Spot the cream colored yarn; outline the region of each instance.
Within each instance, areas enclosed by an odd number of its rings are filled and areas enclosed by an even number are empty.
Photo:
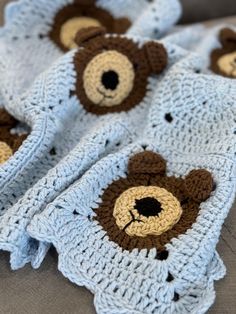
[[[8,160],[13,154],[13,152],[11,148],[4,142],[0,141],[0,164],[2,164]]]
[[[217,62],[220,69],[226,74],[231,76],[236,77],[236,51],[231,53],[226,54],[220,58],[219,58],[218,62]]]
[[[124,229],[127,234],[131,236],[136,236],[145,237],[149,235],[159,235],[165,232],[173,227],[179,220],[182,214],[182,209],[180,204],[176,197],[165,189],[160,187],[152,186],[141,186],[137,187],[134,187],[127,190],[120,195],[115,204],[113,215],[119,228]],[[142,215],[139,215],[138,211],[134,208],[136,200],[144,199],[142,198],[154,198],[160,202],[163,210],[156,216],[146,217]],[[133,218],[133,223],[129,224],[132,220]],[[130,224],[127,228],[124,227]]]
[[[135,73],[132,64],[126,56],[114,50],[112,50],[101,53],[93,58],[87,66],[84,72],[83,79],[84,83],[84,87],[87,97],[94,103],[100,106],[112,107],[120,104],[129,94],[133,88],[134,84]],[[103,74],[110,71],[116,72],[119,78],[119,83],[115,90],[107,89],[105,87],[102,83],[101,80]]]
[[[64,46],[70,48],[68,49],[73,49],[77,47],[77,46],[74,40],[77,32],[82,29],[84,28],[101,26],[101,23],[97,20],[93,18],[87,17],[74,17],[67,21],[62,25],[60,36],[60,39]]]

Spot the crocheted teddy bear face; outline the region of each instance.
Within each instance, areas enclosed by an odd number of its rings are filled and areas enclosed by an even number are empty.
[[[78,45],[85,48],[79,50],[75,56],[74,61],[77,74],[76,93],[81,103],[87,111],[99,115],[115,112],[127,111],[139,104],[146,94],[147,90],[148,77],[152,74],[160,74],[165,68],[167,64],[167,53],[163,45],[152,41],[145,44],[140,48],[133,40],[118,36],[105,37],[105,29],[92,27],[78,32],[76,39]]]
[[[49,36],[64,52],[77,47],[75,40],[75,36],[78,31],[85,28],[90,27],[95,27],[102,26],[106,28],[109,33],[116,33],[120,34],[125,32],[131,25],[131,23],[128,18],[116,18],[111,15],[107,10],[97,7],[95,0],[75,0],[73,4],[70,4],[64,7],[56,14],[52,28],[49,34]]]
[[[0,164],[2,164],[8,160],[18,149],[21,145],[24,140],[26,139],[27,135],[25,134],[20,135],[12,133],[12,129],[17,126],[18,121],[11,116],[8,112],[3,109],[0,109]]]
[[[228,28],[223,28],[225,29],[222,29],[219,36],[222,47],[214,50],[211,55],[211,67],[212,71],[223,76],[225,76],[231,78],[236,78],[236,32]]]
[[[173,238],[185,233],[192,225],[195,222],[200,210],[200,203],[206,200],[210,195],[213,189],[213,180],[211,174],[205,169],[193,170],[184,178],[170,177],[166,176],[166,161],[159,155],[150,151],[146,151],[136,155],[130,159],[128,167],[128,173],[126,178],[122,178],[110,184],[103,194],[101,203],[97,209],[95,209],[96,215],[94,219],[98,221],[107,233],[110,240],[116,243],[125,250],[131,251],[136,248],[141,249],[147,249],[156,248],[158,252],[162,255],[163,259],[166,257],[165,245]]]

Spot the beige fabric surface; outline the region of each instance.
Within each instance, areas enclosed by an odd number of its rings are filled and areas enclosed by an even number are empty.
[[[59,273],[57,269],[57,254],[52,250],[48,255],[45,261],[40,269],[36,271],[27,265],[24,269],[14,272],[9,269],[9,257],[7,253],[0,252],[0,314],[94,314],[95,312],[93,305],[93,296],[85,289],[72,284]],[[224,261],[227,268],[227,276],[222,280],[216,283],[216,290],[217,296],[215,304],[209,312],[211,314],[232,314],[236,313],[236,225],[236,203],[232,209],[229,216],[224,224],[218,249],[219,252]],[[0,12],[2,12],[2,8],[8,0],[0,0]],[[230,20],[236,24],[236,17]],[[2,18],[0,15],[0,23]]]

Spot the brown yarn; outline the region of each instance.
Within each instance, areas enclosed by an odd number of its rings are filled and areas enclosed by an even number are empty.
[[[103,27],[87,27],[89,28],[79,30],[76,35],[75,41],[78,46],[83,46],[91,40],[104,35],[106,34],[106,29]]]
[[[112,37],[98,36],[90,40],[86,39],[92,37],[96,29],[90,29],[87,31],[79,32],[77,35],[77,41],[84,42],[84,49],[78,51],[75,56],[74,61],[77,74],[76,93],[81,103],[87,111],[99,115],[116,112],[127,111],[139,104],[143,99],[145,97],[148,80],[149,75],[153,73],[153,71],[150,66],[150,61],[154,66],[155,62],[153,59],[159,58],[159,54],[163,58],[163,51],[164,47],[160,45],[159,50],[155,46],[155,52],[152,50],[147,58],[147,51],[148,47],[147,44],[144,48],[140,48],[137,44],[130,39],[118,36],[116,37]],[[90,99],[86,93],[84,86],[84,73],[88,65],[96,56],[110,50],[115,51],[125,56],[131,62],[135,76],[132,83],[133,87],[125,99],[122,100],[121,103],[109,107],[96,104]],[[100,35],[102,29],[98,28],[96,35]],[[166,62],[161,62],[163,71],[165,67]],[[161,70],[161,64],[158,69],[159,73]],[[100,82],[102,78],[99,76],[98,81]],[[153,49],[153,44],[149,47]],[[79,37],[81,34],[82,40]]]
[[[199,170],[192,170],[186,177],[184,183],[185,188],[188,194],[191,198],[197,202],[201,202],[206,200],[209,196],[213,188],[213,179],[211,175],[207,170],[201,169]]]
[[[229,28],[223,28],[220,32],[219,37],[221,42],[223,46],[227,46],[232,48],[230,49],[235,49],[236,41],[236,32],[233,30]]]
[[[210,69],[216,74],[231,78],[236,78],[236,64],[235,60],[236,56],[236,32],[228,28],[225,28],[221,30],[219,35],[219,39],[222,45],[223,46],[212,51],[211,56],[211,62]],[[230,65],[233,61],[235,65],[234,69],[231,65]],[[224,56],[224,61],[223,59]]]
[[[162,72],[163,68],[164,68],[167,66],[167,62],[168,58],[167,53],[163,45],[155,42],[147,42],[144,46],[143,48],[145,51],[147,59],[149,63],[151,70],[149,70],[153,73],[158,74]]]
[[[123,34],[131,27],[131,23],[129,19],[125,18],[116,18],[115,20],[114,18],[113,29],[113,33],[119,34]]]
[[[54,18],[51,30],[48,35],[53,42],[63,51],[68,51],[69,49],[61,40],[61,30],[63,25],[68,21],[76,17],[86,17],[91,18],[98,21],[100,25],[106,28],[109,33],[114,33],[121,34],[127,31],[127,29],[132,25],[128,18],[123,17],[121,18],[115,18],[107,11],[103,9],[96,7],[95,1],[91,1],[87,2],[84,0],[77,1],[72,4],[66,6],[59,11]]]
[[[3,143],[2,146],[2,150],[3,148],[6,150],[7,154],[3,154],[3,156],[8,156],[10,157],[9,151],[12,151],[12,153],[15,153],[19,148],[22,144],[23,141],[27,138],[27,134],[20,135],[11,133],[11,129],[12,129],[17,126],[18,121],[13,117],[4,109],[0,109],[0,142]],[[5,143],[5,147],[3,144]]]
[[[17,122],[6,110],[1,108],[0,111],[0,127],[5,126],[5,127],[9,126],[10,127],[14,127],[17,123]]]
[[[150,151],[145,151],[135,155],[135,156],[130,159],[128,166],[128,172],[131,174],[160,174],[164,174],[166,170],[166,161],[160,155]]]
[[[193,175],[197,181],[197,189],[198,193],[193,193],[194,186],[191,186],[191,196],[186,190],[186,179],[171,177],[167,177],[163,172],[162,175],[153,173],[149,174],[143,174],[141,169],[140,173],[128,173],[127,178],[122,178],[110,184],[101,197],[101,203],[99,207],[93,210],[97,213],[95,218],[107,233],[110,240],[118,244],[122,249],[130,251],[136,248],[141,249],[148,249],[155,248],[159,251],[165,251],[165,245],[170,242],[173,238],[185,233],[189,229],[196,220],[200,209],[200,205],[201,201],[196,201],[196,195],[206,198],[210,196],[212,185],[209,179],[211,177],[210,173],[205,170],[197,170],[186,177],[188,182]],[[121,229],[117,224],[116,219],[113,215],[117,200],[124,192],[128,194],[127,190],[141,186],[143,192],[146,186],[150,188],[156,187],[164,189],[173,195],[173,198],[177,199],[181,205],[182,210],[182,214],[179,220],[174,224],[172,228],[158,235],[138,236],[129,236],[126,231]],[[154,160],[147,162],[150,164],[154,163],[155,159],[158,163],[160,160],[160,156],[158,155],[154,157],[154,153],[150,153],[149,157]],[[144,159],[142,155],[139,154],[135,162],[140,159]],[[202,185],[204,191],[201,191],[200,181],[203,180]],[[128,171],[133,171],[132,166],[129,165]],[[131,165],[135,158],[135,156],[131,158]],[[128,211],[134,211],[129,206]],[[147,218],[144,222],[149,223]],[[143,218],[141,213],[140,217]],[[192,197],[194,194],[194,200]]]
[[[12,149],[14,153],[19,149],[22,144],[26,139],[28,135],[27,134],[23,134],[21,135],[16,135],[15,139],[13,143]]]

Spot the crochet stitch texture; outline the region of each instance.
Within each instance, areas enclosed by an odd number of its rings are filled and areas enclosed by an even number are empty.
[[[35,215],[28,228],[30,235],[39,240],[53,243],[59,254],[59,268],[65,276],[77,284],[85,286],[95,294],[95,306],[98,313],[205,313],[214,301],[214,281],[224,276],[224,267],[215,250],[223,222],[232,204],[236,189],[235,174],[235,103],[236,87],[233,80],[199,73],[206,68],[204,60],[196,55],[192,55],[177,62],[162,79],[155,92],[144,133],[136,142],[100,160],[90,170],[49,205],[40,213]],[[196,198],[202,195],[200,209],[195,221],[188,230],[169,240],[165,247],[165,254],[160,254],[159,247],[128,250],[124,249],[116,240],[115,233],[112,241],[110,236],[112,229],[108,233],[97,217],[97,210],[102,203],[104,192],[113,182],[127,178],[128,165],[131,157],[143,151],[159,152],[167,162],[167,175],[187,179],[189,171],[203,169],[210,173],[214,182],[210,189],[210,198],[199,193],[195,184],[190,185],[190,180],[187,186]],[[207,183],[201,186],[206,191],[211,186]],[[138,186],[143,184],[139,177],[138,181],[132,181]],[[111,196],[117,198],[115,190]]]
[[[0,211],[1,216],[34,184],[48,172],[68,151],[72,149],[93,122],[93,117],[89,115],[87,120],[85,111],[80,112],[80,117],[77,121],[80,130],[71,135],[75,141],[66,140],[63,148],[53,145],[62,133],[73,132],[68,130],[69,126],[74,123],[79,112],[76,97],[69,94],[74,90],[75,76],[73,60],[74,52],[69,53],[59,61],[56,61],[64,54],[61,50],[51,39],[49,35],[56,15],[61,8],[73,4],[73,0],[59,0],[51,1],[41,0],[37,1],[29,0],[22,0],[8,4],[5,11],[5,25],[0,30],[0,95],[1,105],[14,117],[28,126],[30,133],[27,139],[15,154],[0,167],[0,188],[1,192]],[[147,29],[147,36],[153,32],[154,18],[157,18],[160,31],[157,37],[167,30],[178,19],[181,10],[178,0],[168,2],[161,0],[156,1],[151,4],[145,0],[135,1],[135,6],[131,0],[125,1],[121,0],[113,1],[102,0],[95,3],[98,7],[108,11],[116,18],[127,16],[134,26],[130,31],[135,32],[135,26],[137,15],[143,20],[140,10],[152,16],[152,21]],[[176,8],[171,14],[167,14],[171,7]],[[77,0],[77,4],[84,2]],[[40,73],[40,77],[35,81]]]
[[[182,29],[184,30],[177,31],[169,35],[165,38],[165,42],[170,42],[197,53],[205,60],[205,73],[209,72],[226,77],[232,78],[236,77],[235,69],[236,69],[235,57],[236,45],[236,28],[234,25],[226,24],[221,24],[216,26],[212,28],[207,28],[199,24]]]
[[[59,269],[71,281],[86,287],[95,294],[95,306],[98,314],[164,314],[205,313],[214,301],[214,281],[223,277],[226,268],[215,250],[222,224],[231,206],[236,192],[235,141],[236,88],[234,78],[235,30],[227,27],[208,34],[196,48],[198,55],[178,47],[174,44],[193,50],[193,41],[202,36],[198,26],[172,34],[160,42],[149,38],[160,37],[175,23],[181,11],[178,0],[133,1],[129,0],[62,0],[48,1],[21,0],[8,6],[5,13],[6,25],[0,31],[0,103],[18,120],[26,124],[30,132],[23,144],[17,141],[12,146],[0,141],[0,186],[1,190],[0,209],[0,249],[10,251],[11,267],[16,270],[30,261],[35,268],[40,265],[52,243],[59,253]],[[12,140],[15,135],[6,128],[5,138]],[[106,34],[106,30],[110,33],[127,33],[126,35]],[[76,7],[79,14],[73,15]]]
[[[147,55],[142,62],[148,62],[160,49],[166,51],[166,56],[168,63],[161,74],[160,63],[154,63],[144,67],[145,71],[140,73],[140,79],[144,78],[147,85],[144,89],[143,99],[138,96],[138,103],[132,103],[135,107],[122,112],[110,113],[101,116],[88,112],[81,103],[76,93],[76,77],[82,74],[77,72],[74,61],[76,57],[82,56],[83,48],[68,53],[61,57],[48,71],[44,73],[36,80],[24,101],[21,105],[29,106],[30,110],[22,110],[46,119],[51,123],[43,131],[40,142],[34,150],[34,154],[40,153],[42,157],[38,159],[37,178],[43,177],[42,172],[54,166],[58,161],[63,160],[31,189],[13,206],[7,210],[3,207],[5,202],[9,201],[9,195],[19,187],[16,181],[8,185],[4,192],[6,198],[2,198],[2,213],[0,221],[0,248],[11,252],[11,265],[13,269],[21,267],[31,259],[34,267],[38,267],[48,247],[43,244],[38,248],[36,243],[26,234],[26,227],[35,213],[40,210],[77,179],[93,164],[103,156],[122,147],[134,139],[140,131],[140,125],[145,123],[155,89],[162,77],[177,61],[185,56],[187,52],[172,45],[163,46],[157,42],[129,37],[106,36],[101,39],[109,44],[115,42],[118,51],[120,49],[115,40],[121,45],[128,42],[136,47],[135,51],[143,53],[143,46],[152,56]],[[29,184],[29,177],[26,172],[22,174],[25,182]],[[25,170],[32,169],[35,160],[31,156],[31,167]],[[95,46],[91,46],[93,50],[98,46],[95,40]],[[37,93],[40,85],[42,93]],[[42,168],[43,155],[45,162]],[[141,60],[135,56],[136,61]],[[152,73],[160,73],[158,76]]]
[[[57,0],[53,1],[41,0],[37,1],[29,0],[21,0],[7,5],[5,12],[5,25],[0,31],[0,39],[1,37],[0,49],[1,61],[0,66],[2,75],[1,80],[1,93],[6,103],[8,103],[28,88],[37,75],[50,66],[62,53],[61,49],[51,40],[49,34],[52,29],[55,16],[59,10],[73,3],[79,4],[82,1],[64,0]],[[130,34],[148,37],[160,38],[180,17],[181,7],[178,0],[172,0],[168,1],[162,0],[156,0],[151,3],[145,0],[139,0],[135,1],[129,0],[119,0],[115,1],[105,0],[94,1],[99,8],[106,9],[115,17],[127,16],[133,24],[129,31]],[[140,26],[142,26],[142,34],[140,31]]]

